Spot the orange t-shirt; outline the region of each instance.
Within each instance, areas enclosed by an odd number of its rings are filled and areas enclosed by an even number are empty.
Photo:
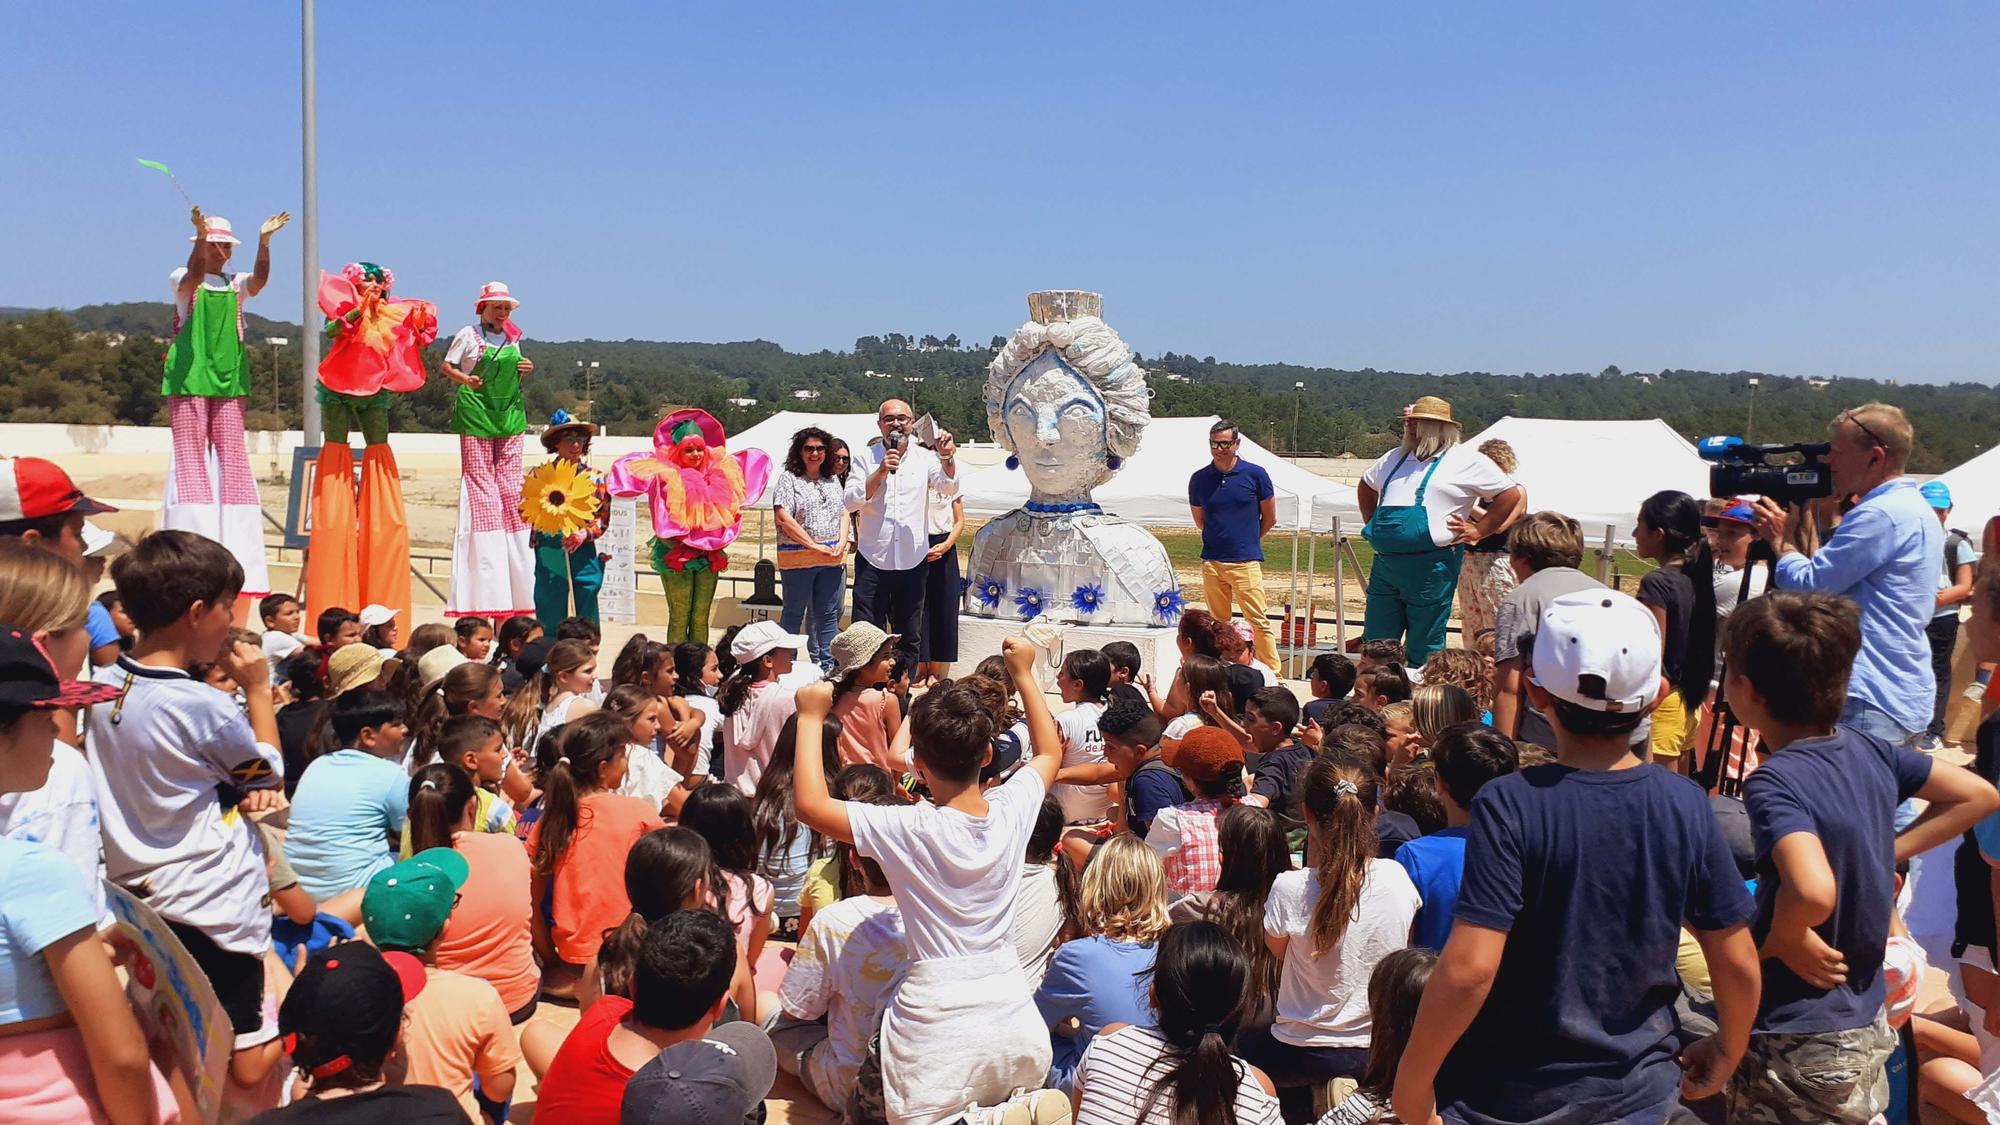
[[[408,1062],[407,1084],[440,1086],[454,1095],[472,1120],[482,1120],[472,1089],[474,1075],[486,1082],[513,1071],[523,1058],[506,1010],[494,988],[482,979],[430,966],[424,990],[407,1005],[404,1046]]]
[[[869,764],[880,766],[895,776],[905,771],[905,767],[891,757],[893,737],[886,729],[884,720],[892,697],[881,688],[870,688],[842,695],[833,706],[832,713],[842,724],[838,740],[838,755],[842,765]]]
[[[512,835],[471,832],[456,833],[453,846],[466,859],[469,870],[467,882],[442,932],[435,959],[439,967],[483,979],[495,988],[509,1012],[517,1011],[536,997],[540,974],[533,951],[531,884],[532,860]]]
[[[646,800],[599,790],[580,798],[577,823],[567,851],[557,859],[550,893],[550,935],[557,954],[568,963],[583,965],[598,952],[605,930],[619,925],[632,913],[624,882],[627,855],[640,836],[665,826],[656,809]],[[526,842],[530,856],[535,849],[546,818],[537,820]]]

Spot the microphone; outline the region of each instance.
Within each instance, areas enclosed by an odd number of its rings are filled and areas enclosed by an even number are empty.
[[[900,429],[895,429],[885,436],[885,449],[893,449],[899,453],[906,450],[908,442],[908,435]],[[899,469],[893,468],[889,472],[896,473]]]

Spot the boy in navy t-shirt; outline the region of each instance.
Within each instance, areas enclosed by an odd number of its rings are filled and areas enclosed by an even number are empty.
[[[1161,760],[1159,745],[1162,724],[1148,705],[1115,697],[1099,719],[1099,732],[1103,736],[1108,780],[1121,781],[1123,788],[1123,810],[1126,830],[1143,839],[1160,809],[1184,804],[1192,799],[1178,773]]]
[[[2000,805],[2000,793],[1968,771],[1889,744],[1869,734],[1836,725],[1847,696],[1848,674],[1862,643],[1858,610],[1847,598],[1776,592],[1744,604],[1730,617],[1726,640],[1727,696],[1736,715],[1760,736],[1767,759],[1745,782],[1743,794],[1757,856],[1757,912],[1752,931],[1765,961],[1764,988],[1753,1035],[1729,1092],[1730,1119],[1866,1123],[1889,1104],[1887,1061],[1897,1041],[1884,1012],[1883,957],[1893,911],[1896,863],[1953,838]],[[1913,796],[1930,802],[1925,814],[1900,837],[1893,830],[1896,805]]]
[[[1465,861],[1466,843],[1474,796],[1491,780],[1518,771],[1519,751],[1513,740],[1482,724],[1468,721],[1441,730],[1431,753],[1436,787],[1445,813],[1446,828],[1404,843],[1394,857],[1407,871],[1423,899],[1411,936],[1412,945],[1441,951],[1451,931]]]
[[[1558,597],[1545,606],[1534,647],[1530,696],[1557,728],[1557,761],[1490,781],[1474,800],[1454,926],[1425,993],[1394,1084],[1393,1107],[1401,1121],[1486,1124],[1538,1122],[1661,1122],[1683,1094],[1698,1098],[1719,1093],[1745,1049],[1758,998],[1757,955],[1746,924],[1754,908],[1702,791],[1695,784],[1631,756],[1630,735],[1661,695],[1660,639],[1653,613],[1626,595],[1598,589]],[[1675,1060],[1678,938],[1683,921],[1695,932],[1712,972],[1719,1031],[1688,1050],[1685,1077]]]

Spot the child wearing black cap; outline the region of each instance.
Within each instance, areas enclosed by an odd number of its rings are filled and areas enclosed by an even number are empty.
[[[405,953],[382,953],[362,942],[346,942],[317,952],[294,980],[278,1014],[286,1051],[308,1089],[294,1104],[252,1117],[250,1125],[373,1125],[391,1120],[399,1125],[464,1125],[468,1118],[450,1093],[435,1086],[387,1084],[387,1062],[401,1047],[405,1004],[421,992],[426,980],[422,965]]]

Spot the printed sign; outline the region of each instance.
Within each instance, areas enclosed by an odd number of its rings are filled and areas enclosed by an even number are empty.
[[[233,1029],[203,971],[161,918],[131,893],[105,880],[106,902],[117,923],[106,935],[128,973],[126,991],[147,1041],[152,1059],[182,1076],[205,1120],[216,1121],[222,1108],[223,1085],[234,1042]]]
[[[636,624],[636,567],[638,544],[638,497],[623,497],[612,499],[612,513],[607,531],[598,541],[599,552],[611,556],[606,562],[599,597],[600,621],[627,624]]]

